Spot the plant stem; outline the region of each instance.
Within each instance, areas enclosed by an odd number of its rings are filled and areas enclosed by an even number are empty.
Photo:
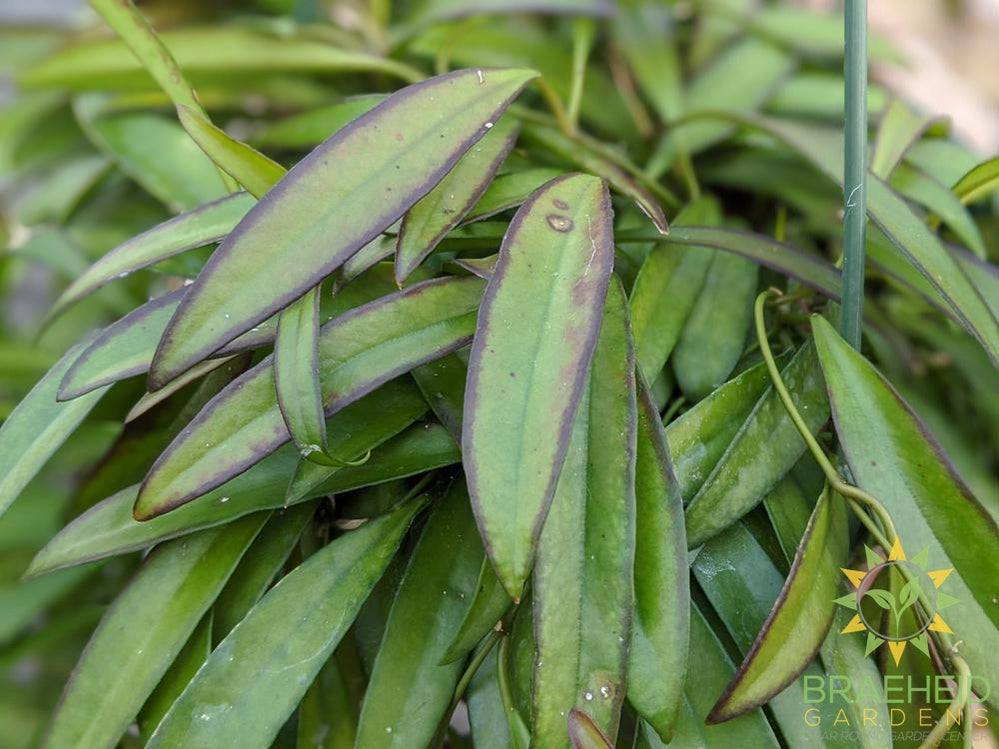
[[[595,34],[595,26],[592,19],[581,17],[573,21],[572,28],[573,43],[572,52],[572,74],[571,87],[567,109],[567,117],[574,133],[577,129],[585,79],[586,66],[593,43]]]
[[[843,338],[857,350],[860,346],[864,283],[866,213],[867,88],[867,0],[845,0],[845,43],[844,66],[845,96],[844,202],[843,301],[841,311],[840,328]]]

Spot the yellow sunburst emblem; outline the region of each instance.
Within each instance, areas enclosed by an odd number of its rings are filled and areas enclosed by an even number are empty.
[[[858,612],[840,633],[867,631],[866,656],[886,641],[895,663],[899,664],[906,647],[910,643],[925,655],[929,656],[927,631],[953,632],[941,616],[940,611],[960,601],[938,590],[954,568],[928,571],[929,546],[911,559],[907,559],[900,542],[897,538],[887,558],[865,546],[867,570],[842,569],[855,591],[835,600],[837,604]]]

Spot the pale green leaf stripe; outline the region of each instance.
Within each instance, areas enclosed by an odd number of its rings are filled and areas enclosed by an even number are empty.
[[[791,684],[809,664],[824,640],[835,614],[833,602],[841,579],[840,568],[846,563],[849,542],[845,500],[826,489],[820,496],[798,547],[788,575],[773,607],[734,678],[709,715],[709,722],[726,721],[764,704]]]
[[[532,565],[535,545],[567,450],[572,423],[596,341],[613,261],[612,219],[608,191],[601,180],[584,174],[556,179],[538,191],[519,210],[501,246],[499,260],[482,303],[471,353],[464,406],[463,451],[469,488],[479,528],[496,571],[511,597],[518,601]]]
[[[155,550],[126,589],[117,598],[96,629],[70,679],[42,745],[47,748],[86,747],[93,749],[115,746],[227,580],[242,555],[267,519],[268,513],[259,513],[216,530],[177,540]]]
[[[149,749],[179,749],[186,746],[268,748],[346,631],[393,556],[414,515],[424,506],[416,499],[341,536],[308,559],[274,586],[215,650],[157,728],[148,745]]]
[[[243,192],[232,194],[179,215],[140,234],[111,250],[92,265],[62,293],[46,319],[50,320],[74,303],[114,280],[184,252],[219,241],[231,231],[256,202],[252,197]]]
[[[431,746],[436,731],[449,706],[463,668],[462,660],[441,666],[441,660],[453,632],[461,620],[466,600],[473,592],[484,553],[478,538],[464,483],[459,476],[428,519],[394,597],[365,694],[357,730],[357,745],[366,749],[400,748]]]
[[[56,363],[18,404],[0,427],[0,515],[4,512],[55,452],[72,433],[107,391],[107,387],[101,388],[66,404],[57,400],[59,385],[66,372],[90,342],[86,339],[72,348]]]
[[[290,171],[252,210],[215,252],[193,285],[162,338],[149,374],[152,388],[159,386],[303,294],[389,226],[439,182],[469,148],[477,142],[536,73],[526,70],[456,71],[401,90],[326,141]],[[357,150],[363,150],[370,158],[356,159]]]
[[[532,748],[561,749],[566,745],[566,720],[571,709],[585,709],[596,724],[609,735],[616,735],[626,688],[627,659],[634,603],[636,412],[634,353],[627,317],[626,300],[620,282],[613,281],[608,292],[605,312],[586,390],[580,400],[565,460],[539,542],[532,586],[536,655],[534,665]]]
[[[447,277],[421,283],[338,316],[322,328],[319,341],[320,380],[326,413],[332,414],[382,384],[412,368],[466,345],[473,333],[482,287],[480,279]],[[273,357],[269,357],[217,394],[164,452],[149,471],[136,504],[137,517],[147,519],[175,507],[225,482],[291,439],[278,406],[273,374]]]
[[[397,283],[402,284],[417,266],[430,254],[445,235],[462,221],[466,213],[476,204],[516,141],[519,130],[516,120],[508,116],[500,119],[482,139],[465,153],[455,166],[434,189],[420,200],[409,210],[404,218],[399,232],[395,263],[395,276]]]
[[[955,567],[946,581],[946,591],[963,603],[948,609],[944,618],[962,644],[961,651],[973,671],[995,683],[999,676],[995,655],[999,650],[999,561],[990,554],[982,554],[979,548],[995,548],[999,541],[998,526],[964,484],[920,420],[874,367],[845,344],[828,322],[813,316],[813,328],[838,434],[856,483],[881,501],[889,510],[905,550],[914,555],[929,545],[933,568]]]

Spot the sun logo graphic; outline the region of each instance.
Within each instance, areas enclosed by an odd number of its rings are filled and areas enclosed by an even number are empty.
[[[960,601],[938,590],[954,568],[928,571],[929,546],[911,559],[907,559],[900,542],[897,538],[887,558],[865,546],[867,570],[842,569],[855,591],[835,600],[837,604],[858,612],[840,634],[867,631],[866,656],[886,641],[896,666],[900,661],[907,644],[911,644],[923,654],[929,656],[927,631],[952,632],[939,612]]]

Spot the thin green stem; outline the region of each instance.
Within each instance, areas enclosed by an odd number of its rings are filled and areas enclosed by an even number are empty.
[[[469,662],[465,670],[457,683],[453,697],[448,709],[441,721],[434,741],[432,745],[437,746],[442,746],[453,715],[465,693],[472,679],[494,647],[504,635],[501,631],[493,629],[489,634]]]
[[[867,0],[845,0],[845,50],[844,59],[845,105],[844,133],[845,137],[844,162],[844,205],[843,290],[840,329],[844,339],[857,350],[860,346],[864,283],[866,213],[867,88]]]
[[[888,550],[893,548],[898,537],[894,524],[886,508],[874,497],[845,481],[829,460],[799,413],[778,370],[768,341],[763,312],[767,299],[781,296],[775,289],[769,289],[758,295],[754,307],[754,322],[761,353],[766,364],[772,384],[793,423],[825,475],[829,488],[844,497],[860,521],[882,547]],[[951,705],[952,715],[964,710],[970,688],[961,692],[961,677],[965,676],[965,684],[970,673],[966,662],[957,652],[957,646],[947,633],[935,631],[930,633],[939,646],[941,651],[950,661],[958,675],[958,691]],[[928,749],[937,745],[948,728],[946,712],[919,749]],[[917,600],[924,612],[933,612],[932,607],[925,593],[921,589]],[[880,523],[881,529],[872,520],[865,509],[874,513]],[[903,566],[900,571],[906,579],[912,579],[909,573]]]

